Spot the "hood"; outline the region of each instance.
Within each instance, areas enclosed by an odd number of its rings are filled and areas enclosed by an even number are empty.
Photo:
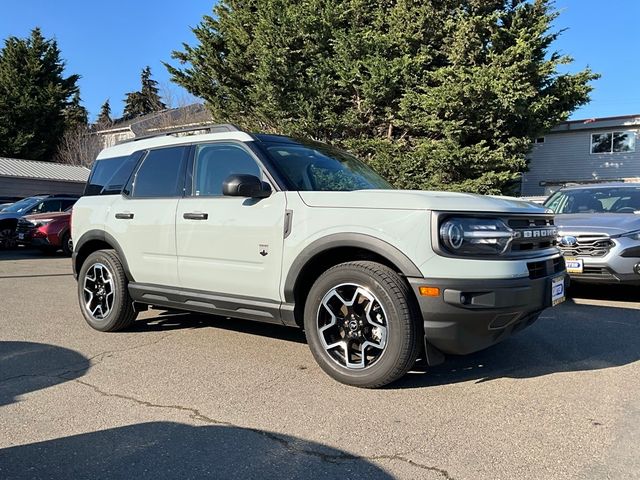
[[[299,193],[304,203],[311,207],[344,208],[396,209],[405,210],[426,210],[472,212],[520,213],[529,214],[542,214],[550,211],[545,208],[535,204],[510,197],[487,196],[463,193],[436,191],[402,190],[356,190],[358,191],[336,192],[300,191]]]
[[[64,219],[64,217],[69,217],[72,215],[68,212],[51,212],[47,213],[43,213],[29,215],[21,217],[33,222],[39,220],[46,219],[50,219],[55,220]]]
[[[605,234],[611,236],[621,235],[636,230],[640,230],[640,215],[628,213],[626,214],[591,213],[589,214],[563,214],[555,216],[555,224],[558,226],[560,234]]]

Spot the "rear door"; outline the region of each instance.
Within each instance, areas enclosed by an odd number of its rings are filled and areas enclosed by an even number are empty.
[[[266,180],[262,167],[250,151],[241,143],[221,142],[195,146],[193,165],[191,171],[192,187],[186,196],[179,201],[176,216],[176,228],[179,280],[182,287],[190,289],[216,293],[279,301],[279,284],[280,280],[286,198],[284,192],[274,191],[268,198],[258,199],[222,196],[222,184],[230,174],[250,174]]]
[[[178,199],[184,194],[184,175],[190,146],[178,146],[148,150],[122,194],[116,198],[106,219],[107,229],[114,236],[124,252],[130,270],[136,282],[168,286],[178,286],[175,227],[175,218]]]

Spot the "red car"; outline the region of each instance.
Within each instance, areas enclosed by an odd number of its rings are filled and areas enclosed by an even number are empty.
[[[16,228],[17,242],[21,244],[36,247],[47,253],[53,253],[61,249],[65,255],[71,256],[73,250],[73,246],[70,233],[71,209],[62,212],[56,212],[36,214],[24,216],[19,219]]]

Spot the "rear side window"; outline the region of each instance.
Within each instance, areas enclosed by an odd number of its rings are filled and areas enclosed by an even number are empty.
[[[139,151],[129,156],[115,157],[95,160],[84,194],[89,196],[94,195],[100,195],[119,194],[122,190],[134,169],[141,154]]]
[[[181,146],[151,150],[144,159],[135,176],[133,186],[132,197],[139,197],[154,198],[161,197],[173,197],[182,196],[184,181],[184,168],[188,155],[189,147]]]

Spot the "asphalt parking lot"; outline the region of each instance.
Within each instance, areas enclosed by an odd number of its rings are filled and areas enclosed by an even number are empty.
[[[208,316],[149,311],[128,332],[107,334],[90,330],[79,313],[69,259],[20,250],[0,253],[0,479],[45,478],[260,478],[563,479],[640,479],[640,294],[637,289],[585,288],[573,291],[575,298],[545,313],[533,327],[490,349],[471,356],[454,358],[428,372],[416,371],[383,390],[362,390],[335,383],[315,365],[301,332],[287,328]]]

